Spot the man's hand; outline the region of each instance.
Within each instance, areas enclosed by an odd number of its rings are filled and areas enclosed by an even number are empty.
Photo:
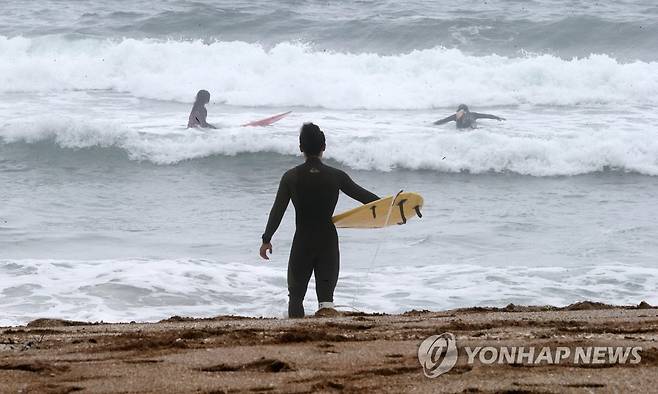
[[[271,255],[272,253],[272,244],[268,242],[269,243],[263,243],[260,248],[260,255],[263,259],[268,260],[269,260],[269,258],[267,254],[268,249]]]

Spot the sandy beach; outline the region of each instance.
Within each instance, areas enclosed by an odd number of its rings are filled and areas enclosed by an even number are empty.
[[[658,382],[658,309],[645,304],[623,307],[585,302],[563,308],[545,307],[468,308],[442,312],[412,311],[399,315],[350,313],[331,317],[309,317],[299,320],[249,318],[234,316],[194,319],[175,316],[157,323],[129,323],[115,324],[74,322],[40,318],[24,326],[0,328],[0,391],[53,393],[86,392],[153,392],[164,393],[187,392],[212,393],[245,392],[500,392],[529,393],[564,392],[655,392]],[[640,363],[580,365],[567,361],[557,364],[540,363],[484,364],[477,359],[471,364],[463,350],[465,346],[585,347],[641,347]],[[445,374],[433,379],[425,377],[418,359],[418,346],[426,337],[446,332],[455,334],[459,356],[456,365]]]

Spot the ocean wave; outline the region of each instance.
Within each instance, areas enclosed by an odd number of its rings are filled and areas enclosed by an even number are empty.
[[[503,129],[492,127],[475,132],[441,131],[431,128],[419,128],[413,132],[361,134],[357,128],[328,132],[328,148],[325,157],[355,169],[387,171],[396,169],[425,170],[452,173],[466,172],[473,173],[506,172],[536,176],[576,175],[604,171],[632,172],[648,175],[658,175],[658,142],[650,130],[631,132],[613,128],[606,130],[582,130],[574,134],[564,135],[557,132],[513,133]],[[79,151],[91,148],[118,150],[130,159],[164,165],[217,156],[232,156],[250,153],[274,153],[282,155],[299,155],[294,128],[252,128],[230,127],[214,131],[183,130],[159,134],[140,132],[112,122],[91,122],[83,119],[63,118],[44,118],[39,120],[0,127],[0,146],[6,154],[17,146],[45,146],[50,155],[71,155],[71,150]],[[29,152],[24,154],[21,160],[33,160]]]
[[[422,109],[451,106],[458,102],[467,102],[476,105],[508,105],[531,104],[545,105],[618,104],[658,105],[658,63],[637,61],[624,63],[604,54],[566,60],[550,55],[529,55],[521,57],[488,56],[469,56],[455,49],[434,48],[387,56],[370,53],[355,54],[315,50],[310,46],[298,43],[281,43],[270,49],[243,42],[163,41],[146,39],[100,40],[93,39],[69,40],[59,37],[24,38],[0,36],[0,93],[21,92],[39,93],[57,91],[103,89],[129,93],[142,98],[190,102],[198,88],[210,89],[214,101],[239,106],[303,106],[339,109]]]
[[[267,265],[188,259],[169,260],[143,259],[82,261],[78,260],[6,260],[0,260],[0,271],[4,279],[0,284],[0,299],[5,313],[0,317],[0,326],[22,324],[40,317],[48,317],[90,321],[155,321],[175,315],[206,317],[222,314],[236,314],[250,316],[282,317],[285,312],[287,297],[284,262],[274,262]],[[565,305],[584,300],[623,304],[637,304],[641,299],[656,305],[658,269],[651,267],[628,266],[623,264],[569,267],[494,266],[475,263],[382,267],[369,272],[350,269],[343,270],[336,292],[337,304],[372,312],[400,313],[412,309],[446,310],[452,308],[472,306],[503,306],[509,303],[525,305]],[[310,282],[305,306],[308,312],[315,309],[314,281]]]
[[[185,2],[167,1],[167,6],[153,7],[151,2],[141,0],[113,3],[91,0],[54,11],[52,2],[42,1],[27,7],[20,0],[4,0],[6,12],[0,16],[0,34],[12,35],[23,34],[34,36],[57,33],[75,36],[146,38],[173,38],[257,42],[269,47],[279,42],[301,40],[314,43],[318,48],[354,52],[400,53],[435,47],[440,45],[474,53],[495,53],[514,56],[519,49],[556,54],[564,57],[586,56],[590,53],[612,53],[625,59],[655,60],[657,28],[655,3],[647,1],[597,3],[595,8],[563,0],[544,2],[512,2],[501,0],[478,1],[463,0],[446,7],[444,3],[428,1],[336,2],[262,1],[237,2],[199,1]]]

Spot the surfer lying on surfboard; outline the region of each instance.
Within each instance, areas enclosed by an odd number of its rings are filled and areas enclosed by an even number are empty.
[[[495,119],[499,121],[502,121],[506,119],[494,115],[472,112],[470,112],[467,105],[461,103],[458,107],[455,114],[440,120],[435,121],[433,125],[440,125],[452,121],[456,121],[456,127],[460,129],[469,128],[476,128],[476,119]]]
[[[269,259],[267,252],[272,253],[271,238],[279,226],[291,199],[295,208],[296,229],[290,254],[287,274],[289,297],[288,317],[293,318],[304,317],[303,302],[311,275],[315,272],[316,290],[320,313],[334,312],[333,297],[339,274],[339,249],[337,231],[332,221],[332,217],[340,191],[364,204],[379,200],[378,196],[359,186],[343,171],[324,164],[321,159],[326,146],[324,133],[314,123],[305,123],[300,130],[300,149],[306,157],[306,162],[289,170],[282,177],[262,240],[260,255],[263,259]]]
[[[208,123],[207,122],[207,110],[204,106],[209,103],[210,99],[210,93],[205,90],[199,90],[196,96],[196,99],[190,114],[188,122],[188,128],[194,128],[198,127],[203,128],[210,128],[215,129],[216,127]]]

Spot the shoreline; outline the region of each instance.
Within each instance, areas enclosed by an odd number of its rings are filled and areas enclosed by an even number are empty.
[[[0,328],[0,392],[31,392],[66,393],[76,391],[99,392],[315,392],[399,392],[412,390],[442,392],[600,392],[651,391],[658,383],[658,309],[643,302],[635,306],[618,306],[584,301],[564,307],[508,305],[504,308],[475,307],[433,312],[412,310],[398,315],[358,313],[344,313],[340,316],[285,319],[226,316],[199,318],[172,317],[156,323],[91,323],[39,318],[26,325]],[[642,348],[640,363],[611,363],[580,365],[570,362],[552,364],[525,362],[487,364],[477,359],[469,363],[465,348],[490,346],[561,347],[572,349],[585,346]],[[455,335],[459,356],[455,366],[443,375],[432,379],[425,377],[418,359],[418,346],[426,337],[447,332]]]

